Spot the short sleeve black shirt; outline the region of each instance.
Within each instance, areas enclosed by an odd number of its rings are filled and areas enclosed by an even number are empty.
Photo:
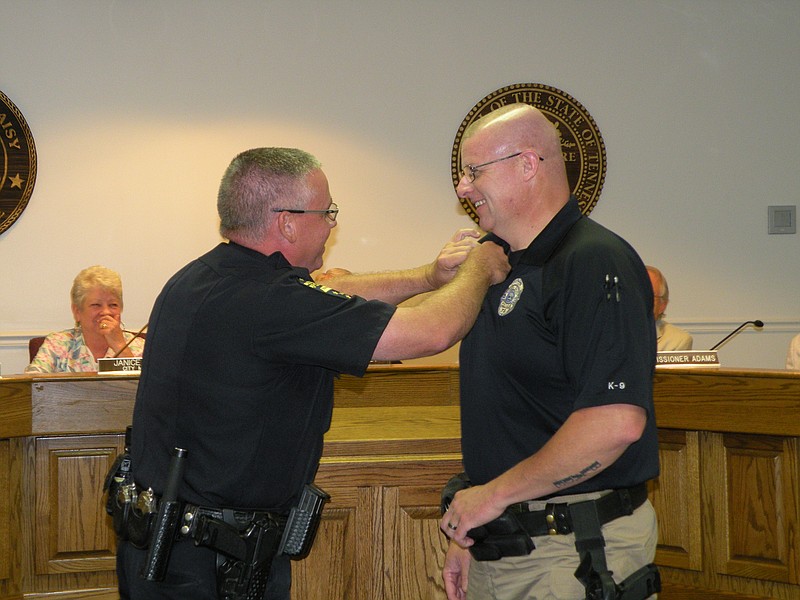
[[[332,413],[334,379],[340,372],[361,376],[365,372],[378,341],[396,308],[384,303],[345,295],[313,282],[305,269],[293,267],[278,253],[268,256],[232,243],[222,244],[173,275],[158,297],[151,315],[134,413],[132,458],[138,482],[161,492],[172,447],[187,449],[186,472],[181,489],[181,499],[201,505],[286,510],[306,482],[313,480]]]
[[[462,410],[462,447],[466,471],[475,483],[486,483],[538,451],[555,433],[572,412],[582,408],[621,403],[644,406],[649,417],[644,435],[605,471],[569,489],[571,494],[633,485],[658,475],[657,437],[652,397],[652,383],[656,349],[652,289],[645,267],[633,248],[618,236],[582,215],[573,197],[528,248],[509,254],[512,269],[505,281],[489,289],[476,324],[461,344],[460,359]]]

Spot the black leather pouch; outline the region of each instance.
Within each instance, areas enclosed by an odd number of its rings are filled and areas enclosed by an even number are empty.
[[[536,548],[529,534],[525,531],[515,514],[507,510],[496,519],[469,531],[467,535],[475,541],[474,545],[470,547],[471,554],[476,560],[485,561],[497,560],[504,557],[517,556],[526,556]]]
[[[535,547],[530,535],[525,531],[515,514],[507,510],[496,519],[469,531],[467,535],[476,542],[470,548],[471,555],[477,560],[484,561],[496,560],[508,556],[524,556],[529,554]],[[460,473],[449,480],[442,492],[441,505],[442,515],[447,511],[456,493],[464,489],[471,487],[471,483],[465,473]]]

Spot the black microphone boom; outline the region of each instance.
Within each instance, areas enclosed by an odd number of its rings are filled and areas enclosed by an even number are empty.
[[[742,329],[748,325],[752,324],[756,328],[761,329],[765,324],[760,320],[751,320],[743,323],[717,343],[708,350],[714,350],[718,348],[730,338],[739,333]]]

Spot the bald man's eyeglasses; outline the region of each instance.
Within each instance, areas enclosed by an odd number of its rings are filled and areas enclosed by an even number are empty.
[[[467,181],[473,183],[480,169],[489,165],[522,155],[524,151],[520,151],[504,157],[476,165],[467,165],[462,168],[461,173],[462,177],[466,177]],[[539,160],[543,161],[544,157],[538,156]]]
[[[339,208],[336,203],[331,203],[330,207],[327,209],[314,210],[304,209],[274,208],[273,207],[272,212],[287,212],[295,214],[324,214],[326,219],[331,223],[335,223],[338,216]]]

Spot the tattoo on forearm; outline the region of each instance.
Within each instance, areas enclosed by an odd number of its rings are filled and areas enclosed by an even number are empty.
[[[556,488],[561,488],[576,483],[585,478],[588,473],[598,470],[600,467],[600,463],[597,461],[589,465],[576,474],[570,475],[562,479],[554,481],[553,483]]]

